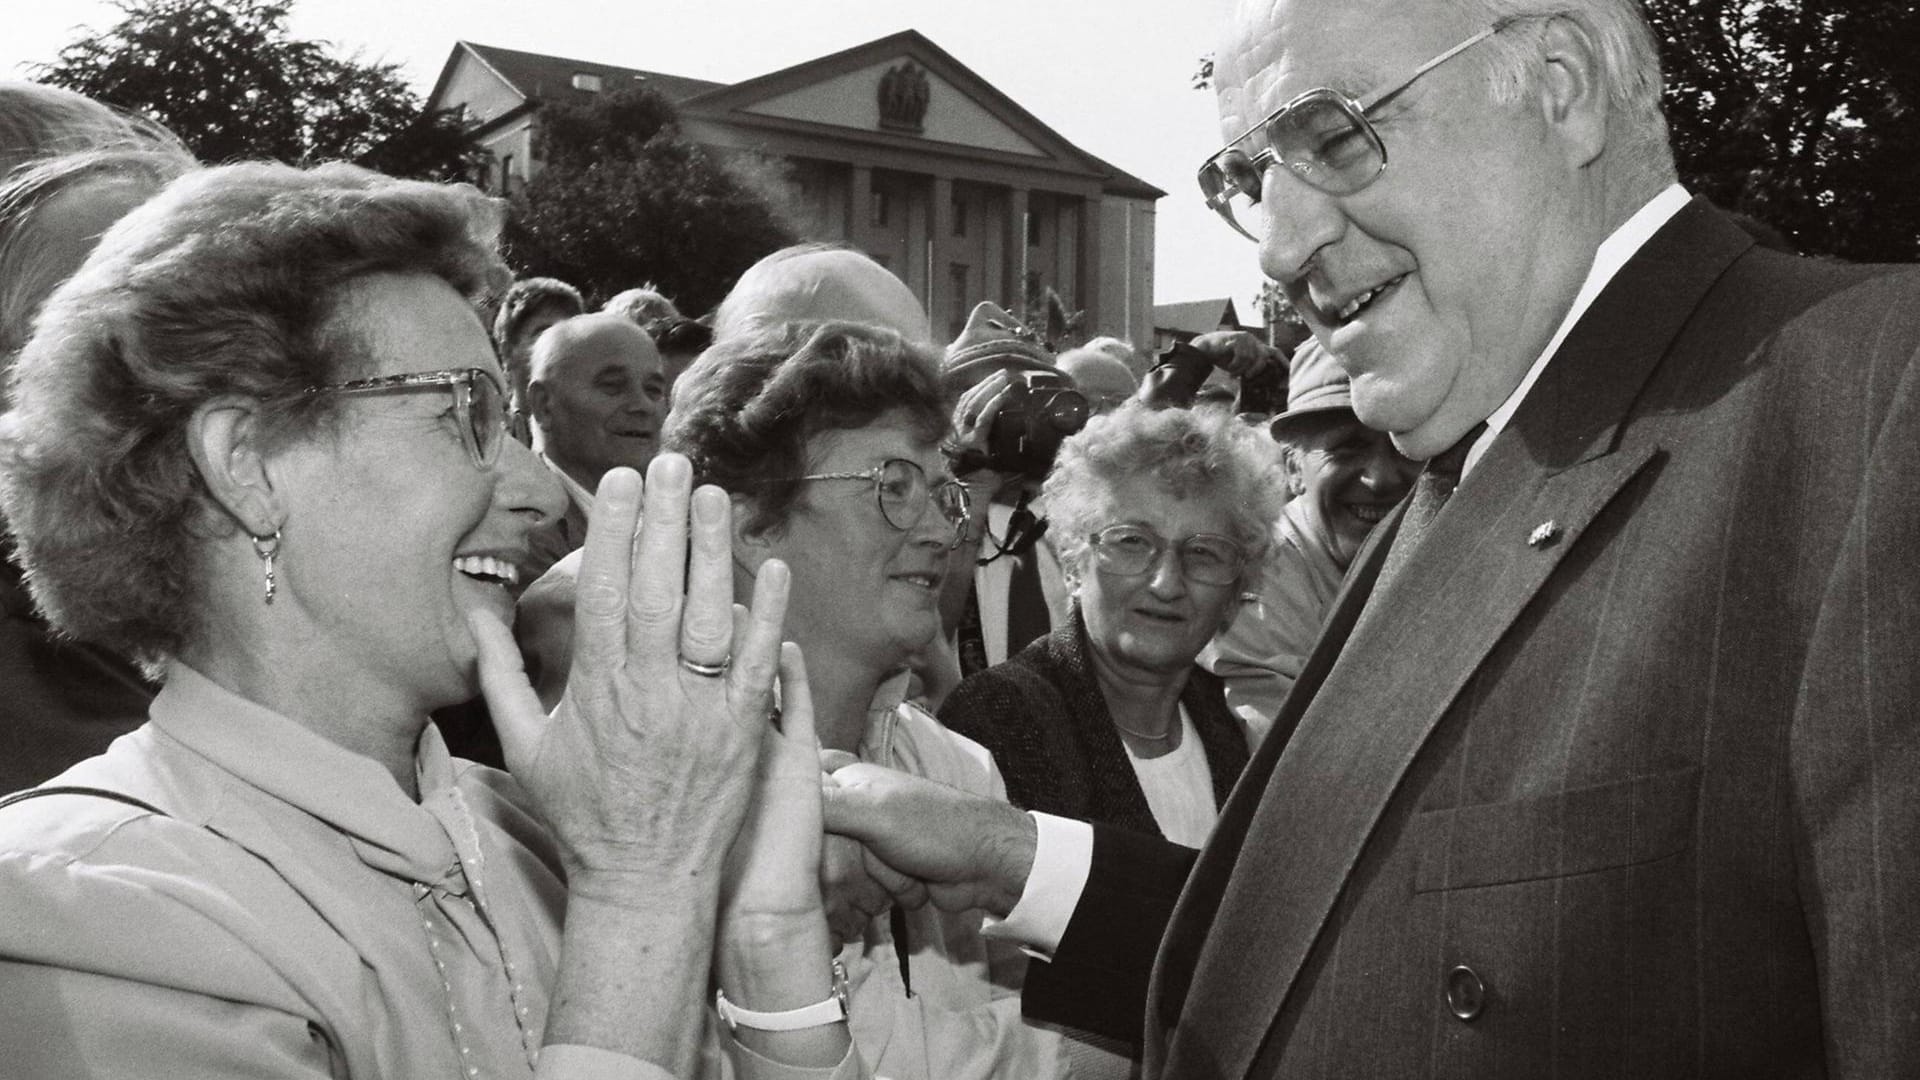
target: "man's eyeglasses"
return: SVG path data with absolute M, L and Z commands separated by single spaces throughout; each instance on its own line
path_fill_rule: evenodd
M 932 484 L 919 464 L 903 459 L 890 459 L 866 471 L 813 474 L 791 478 L 798 481 L 863 480 L 873 484 L 881 514 L 890 526 L 899 531 L 910 531 L 921 523 L 929 506 L 937 507 L 941 514 L 954 529 L 956 542 L 969 517 L 970 503 L 965 486 L 950 478 Z
M 499 383 L 491 373 L 476 367 L 413 373 L 357 380 L 305 388 L 304 395 L 353 394 L 444 388 L 451 394 L 453 410 L 463 442 L 475 466 L 483 470 L 489 469 L 498 458 L 508 427 L 506 400 Z
M 1169 546 L 1169 542 L 1150 529 L 1129 525 L 1114 525 L 1090 535 L 1096 569 L 1116 576 L 1135 577 L 1149 573 Z M 1238 582 L 1246 562 L 1246 552 L 1241 544 L 1225 536 L 1203 533 L 1184 538 L 1177 545 L 1177 563 L 1183 576 L 1190 582 L 1211 585 L 1232 585 Z
M 1326 87 L 1311 89 L 1284 103 L 1207 160 L 1198 171 L 1197 179 L 1206 201 L 1231 227 L 1252 241 L 1260 240 L 1237 220 L 1233 201 L 1242 196 L 1249 206 L 1260 202 L 1264 171 L 1276 163 L 1284 166 L 1302 181 L 1319 190 L 1336 195 L 1351 195 L 1369 186 L 1387 166 L 1387 154 L 1383 142 L 1368 118 L 1368 113 L 1450 59 L 1503 30 L 1515 20 L 1504 20 L 1475 34 L 1419 66 L 1399 82 L 1356 99 Z M 1267 145 L 1251 155 L 1239 145 L 1258 134 Z

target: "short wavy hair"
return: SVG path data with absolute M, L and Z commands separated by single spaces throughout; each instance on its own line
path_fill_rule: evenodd
M 554 308 L 573 316 L 586 313 L 586 303 L 579 290 L 567 282 L 551 277 L 530 277 L 515 281 L 500 299 L 492 328 L 496 348 L 504 354 L 526 321 L 543 309 Z
M 1132 400 L 1111 413 L 1091 418 L 1084 429 L 1064 441 L 1043 487 L 1049 538 L 1068 576 L 1082 577 L 1090 554 L 1089 536 L 1111 523 L 1101 517 L 1109 504 L 1107 494 L 1117 482 L 1137 477 L 1149 478 L 1173 497 L 1211 500 L 1226 511 L 1231 537 L 1247 549 L 1248 562 L 1240 582 L 1242 591 L 1257 591 L 1262 583 L 1276 528 L 1287 497 L 1285 479 L 1272 442 L 1224 410 L 1159 409 Z
M 235 524 L 218 512 L 189 454 L 187 429 L 198 406 L 221 395 L 240 395 L 263 403 L 262 423 L 271 447 L 334 429 L 338 397 L 300 394 L 305 387 L 362 375 L 372 365 L 359 338 L 338 314 L 341 291 L 355 280 L 375 273 L 431 273 L 479 305 L 508 279 L 495 247 L 501 218 L 497 204 L 470 187 L 401 181 L 343 164 L 303 170 L 277 164 L 238 164 L 189 172 L 111 228 L 79 272 L 52 295 L 11 376 L 13 409 L 0 423 L 0 509 L 14 532 L 33 595 L 51 623 L 68 634 L 120 650 L 154 669 L 198 633 L 197 549 L 209 535 L 230 535 Z
M 864 428 L 892 410 L 903 411 L 914 431 L 933 444 L 949 431 L 951 402 L 941 384 L 938 353 L 884 328 L 861 323 L 787 323 L 746 332 L 715 344 L 680 377 L 663 435 L 663 449 L 689 456 L 699 482 L 715 484 L 745 498 L 752 511 L 746 527 L 756 533 L 779 529 L 788 519 L 803 486 L 790 479 L 809 470 L 812 440 L 824 432 Z

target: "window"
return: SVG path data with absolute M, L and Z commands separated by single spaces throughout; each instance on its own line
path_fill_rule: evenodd
M 1026 216 L 1026 241 L 1029 247 L 1038 247 L 1041 243 L 1041 227 L 1040 214 L 1030 211 Z
M 600 93 L 603 87 L 602 77 L 593 73 L 579 72 L 572 76 L 571 84 L 574 89 L 589 93 Z
M 970 293 L 970 268 L 966 263 L 951 263 L 949 270 L 949 326 L 947 334 L 949 339 L 958 339 L 964 330 L 971 310 Z
M 888 192 L 875 188 L 871 193 L 871 203 L 870 222 L 873 227 L 880 228 L 890 227 L 890 200 Z
M 512 154 L 504 154 L 501 163 L 499 193 L 502 197 L 509 196 L 511 192 L 513 179 L 513 166 L 514 158 Z
M 958 238 L 966 238 L 968 231 L 968 203 L 957 191 L 951 199 L 952 235 Z

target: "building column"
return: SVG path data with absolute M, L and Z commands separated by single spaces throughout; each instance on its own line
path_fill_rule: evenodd
M 930 323 L 936 340 L 945 340 L 946 322 L 941 313 L 951 310 L 953 304 L 965 301 L 951 295 L 953 285 L 947 268 L 951 261 L 953 220 L 953 181 L 951 177 L 937 174 L 932 177 L 932 193 L 931 232 L 924 256 L 927 268 L 928 285 L 926 303 Z
M 1102 285 L 1106 268 L 1103 262 L 1102 237 L 1105 214 L 1104 199 L 1095 196 L 1082 199 L 1079 217 L 1077 284 L 1076 305 L 1087 313 L 1084 320 L 1088 338 L 1112 332 Z
M 1007 282 L 1006 293 L 1006 306 L 1010 311 L 1019 312 L 1024 299 L 1026 279 L 1029 262 L 1028 232 L 1029 190 L 1025 188 L 1010 188 L 1008 206 L 1006 265 Z
M 849 187 L 846 242 L 853 248 L 862 252 L 869 252 L 869 227 L 872 199 L 872 167 L 854 163 L 851 167 L 851 175 Z

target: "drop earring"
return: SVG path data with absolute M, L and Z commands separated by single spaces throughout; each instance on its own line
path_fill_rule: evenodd
M 270 537 L 255 536 L 251 538 L 255 553 L 264 563 L 264 602 L 269 606 L 273 604 L 277 589 L 275 561 L 281 542 L 281 531 L 277 528 Z

